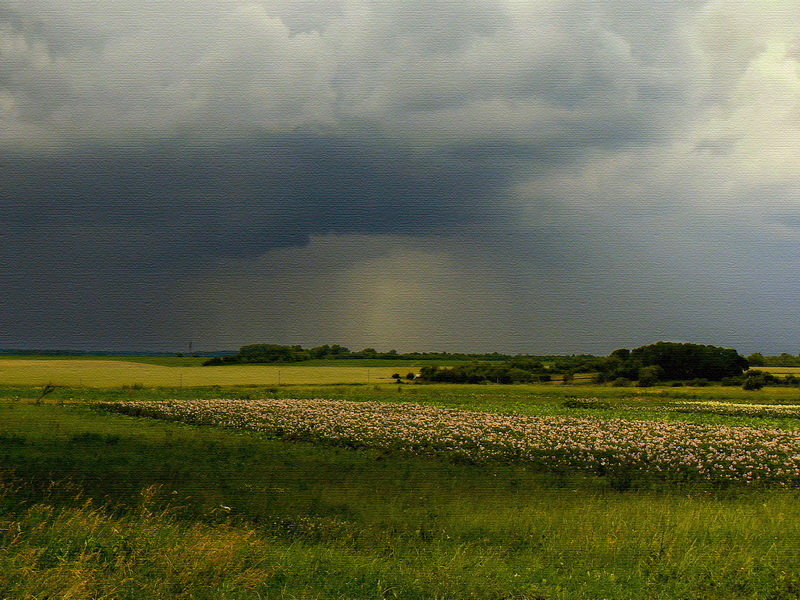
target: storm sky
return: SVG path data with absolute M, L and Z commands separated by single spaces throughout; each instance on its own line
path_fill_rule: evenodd
M 800 353 L 800 0 L 124 0 L 0 0 L 0 348 L 43 348 L 171 350 L 234 349 L 247 343 L 340 344 L 358 348 L 602 354 L 663 339 L 732 346 L 741 352 Z

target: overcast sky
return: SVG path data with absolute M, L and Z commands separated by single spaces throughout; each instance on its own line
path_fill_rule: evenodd
M 765 353 L 800 352 L 800 0 L 31 0 L 0 0 L 0 347 L 175 350 L 236 348 L 249 343 L 341 344 L 357 348 L 601 354 L 662 340 L 706 343 Z

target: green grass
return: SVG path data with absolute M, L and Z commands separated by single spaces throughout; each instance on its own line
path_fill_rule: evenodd
M 658 418 L 658 405 L 676 399 L 661 392 L 718 397 L 736 388 L 647 390 L 572 386 L 478 386 L 352 385 L 181 389 L 121 389 L 61 388 L 34 404 L 41 390 L 28 386 L 0 388 L 0 598 L 110 598 L 146 600 L 159 598 L 479 599 L 483 600 L 714 599 L 780 600 L 800 597 L 800 491 L 698 488 L 657 483 L 619 493 L 605 479 L 566 472 L 544 474 L 522 466 L 457 464 L 446 461 L 277 441 L 251 434 L 101 413 L 86 405 L 98 400 L 209 397 L 319 397 L 422 402 L 470 409 Z M 561 406 L 566 397 L 601 396 L 611 409 L 569 409 Z M 788 400 L 785 390 L 776 388 L 746 395 L 756 402 Z M 731 424 L 764 424 L 752 418 L 694 415 Z M 653 412 L 626 410 L 635 393 Z M 668 415 L 686 420 L 693 415 Z

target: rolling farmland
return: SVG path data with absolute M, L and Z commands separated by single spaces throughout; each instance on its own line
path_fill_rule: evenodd
M 687 598 L 772 600 L 796 598 L 800 583 L 800 389 L 777 385 L 753 392 L 736 387 L 699 386 L 631 388 L 587 384 L 461 385 L 450 384 L 390 385 L 392 374 L 416 370 L 411 364 L 199 367 L 181 359 L 165 361 L 17 358 L 0 359 L 0 508 L 0 598 L 117 598 L 121 600 L 293 598 L 365 600 L 455 598 L 479 600 L 683 600 Z

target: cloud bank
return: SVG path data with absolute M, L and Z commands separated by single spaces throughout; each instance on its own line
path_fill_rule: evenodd
M 187 338 L 197 347 L 234 347 L 249 342 L 344 343 L 352 346 L 535 352 L 600 352 L 666 338 L 732 345 L 744 351 L 795 352 L 799 204 L 800 36 L 793 25 L 800 3 L 795 1 L 513 0 L 407 2 L 341 1 L 140 0 L 100 4 L 86 0 L 5 0 L 0 5 L 0 258 L 4 288 L 0 306 L 0 345 L 184 349 Z

